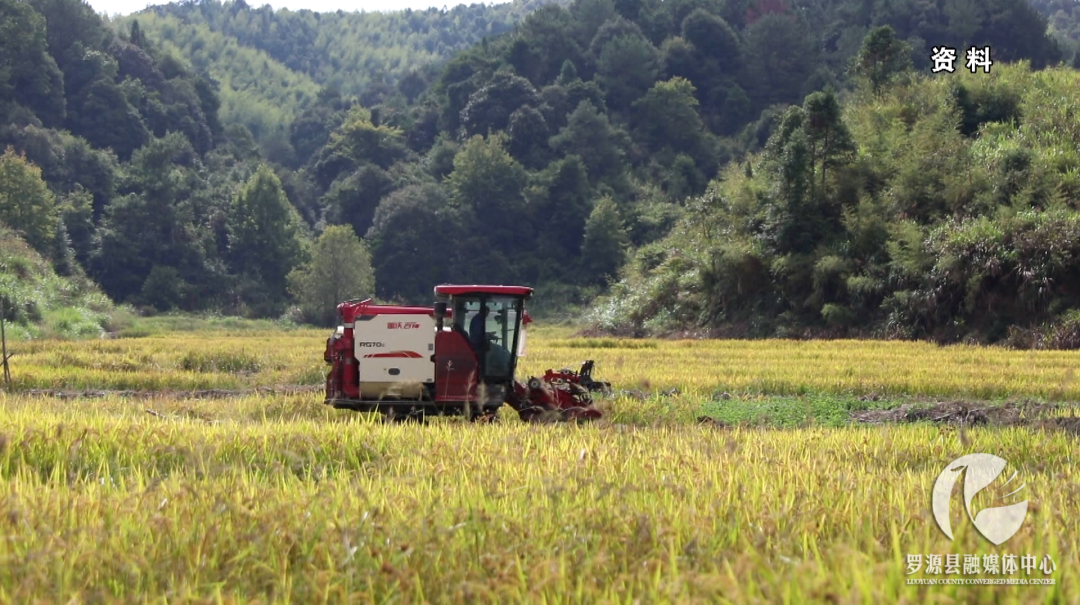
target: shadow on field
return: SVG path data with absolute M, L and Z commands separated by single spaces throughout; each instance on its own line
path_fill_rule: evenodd
M 955 401 L 929 404 L 904 404 L 896 408 L 850 411 L 851 420 L 857 423 L 869 424 L 926 422 L 966 426 L 997 426 L 1004 427 L 1019 426 L 1036 428 L 1059 429 L 1080 436 L 1080 417 L 1061 415 L 1071 409 L 1059 405 L 1034 402 L 1012 402 L 1001 404 L 978 404 L 969 402 Z

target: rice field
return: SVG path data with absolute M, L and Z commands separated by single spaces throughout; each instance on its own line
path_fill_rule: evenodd
M 546 368 L 575 367 L 586 359 L 596 359 L 596 375 L 626 390 L 662 391 L 675 389 L 684 394 L 707 397 L 721 392 L 771 395 L 838 394 L 953 397 L 1000 399 L 1017 397 L 1080 402 L 1080 351 L 1014 351 L 997 348 L 886 341 L 668 341 L 570 338 L 564 330 L 534 330 L 518 374 L 541 374 Z M 321 358 L 329 330 L 299 330 L 286 332 L 265 331 L 177 333 L 141 338 L 94 341 L 36 341 L 16 343 L 13 378 L 19 389 L 100 389 L 141 391 L 269 388 L 278 385 L 322 385 L 327 367 Z
M 871 342 L 624 341 L 574 338 L 564 331 L 539 331 L 531 335 L 525 374 L 596 359 L 596 377 L 611 381 L 622 394 L 600 403 L 607 417 L 590 425 L 530 425 L 509 416 L 493 426 L 455 421 L 394 425 L 321 405 L 323 331 L 179 333 L 108 341 L 15 343 L 11 371 L 19 389 L 133 391 L 78 398 L 16 392 L 0 394 L 0 602 L 196 601 L 201 602 L 784 602 L 1077 603 L 1080 478 L 1076 473 L 1077 433 L 1030 427 L 953 427 L 928 424 L 848 425 L 847 408 L 894 405 L 909 398 L 1061 401 L 1055 417 L 1076 418 L 1074 370 L 1080 354 Z M 999 547 L 982 538 L 954 500 L 952 541 L 938 529 L 929 506 L 934 480 L 949 461 L 969 452 L 993 452 L 1021 474 L 1030 510 L 1018 533 Z M 1048 556 L 1057 567 L 1048 575 L 1038 569 L 982 578 L 1053 579 L 1054 585 L 915 585 L 907 580 L 973 577 L 957 574 L 906 573 L 911 554 Z M 798 422 L 744 423 L 756 410 L 791 412 Z M 728 426 L 697 422 L 698 415 L 732 416 Z M 972 511 L 988 505 L 993 486 L 976 497 Z M 295 385 L 315 385 L 309 392 L 287 392 Z

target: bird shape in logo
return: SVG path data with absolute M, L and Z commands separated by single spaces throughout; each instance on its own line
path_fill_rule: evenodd
M 971 503 L 975 495 L 995 481 L 1007 465 L 1007 461 L 995 455 L 978 453 L 963 456 L 948 464 L 938 477 L 933 488 L 932 507 L 935 519 L 944 534 L 953 540 L 951 524 L 950 505 L 952 490 L 957 480 L 963 476 L 963 495 L 966 513 L 978 531 L 996 545 L 1002 544 L 1018 531 L 1027 513 L 1028 501 L 998 507 L 986 508 L 972 516 Z M 1022 485 L 1003 497 L 1011 496 L 1024 489 Z M 1002 487 L 1007 486 L 1016 476 L 1015 472 Z

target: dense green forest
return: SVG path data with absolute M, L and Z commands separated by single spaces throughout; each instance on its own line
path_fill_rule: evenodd
M 481 41 L 485 37 L 508 32 L 529 13 L 555 0 L 519 0 L 498 4 L 460 4 L 446 10 L 433 8 L 421 11 L 317 13 L 309 10 L 273 10 L 267 4 L 258 9 L 240 0 L 222 3 L 216 0 L 158 5 L 138 14 L 139 19 L 149 18 L 155 24 L 146 30 L 176 43 L 188 53 L 198 52 L 206 43 L 199 41 L 200 33 L 183 32 L 187 26 L 219 34 L 237 42 L 240 47 L 256 49 L 293 72 L 306 75 L 323 86 L 335 88 L 348 95 L 377 94 L 410 73 L 437 66 L 442 60 Z
M 897 81 L 876 91 L 862 87 L 842 109 L 830 93 L 815 93 L 787 111 L 763 150 L 727 167 L 706 193 L 689 204 L 687 215 L 666 238 L 639 249 L 610 296 L 595 309 L 601 326 L 617 332 L 677 331 L 691 327 L 732 335 L 841 336 L 854 334 L 953 341 L 970 338 L 1030 346 L 1080 346 L 1080 215 L 1077 211 L 1080 188 L 1080 72 L 1066 67 L 1036 72 L 1022 64 L 994 67 L 991 74 L 932 76 L 897 74 Z
M 296 162 L 287 138 L 288 126 L 301 111 L 314 103 L 320 87 L 335 90 L 371 106 L 394 92 L 397 85 L 410 100 L 421 92 L 447 58 L 487 37 L 507 32 L 530 12 L 552 0 L 520 0 L 494 5 L 458 5 L 446 11 L 433 8 L 425 11 L 325 13 L 248 6 L 243 0 L 224 3 L 214 0 L 157 5 L 139 13 L 115 20 L 119 30 L 128 30 L 136 20 L 145 37 L 187 59 L 197 71 L 210 75 L 219 85 L 222 122 L 243 124 L 249 129 L 269 160 L 285 164 Z
M 243 125 L 259 145 L 263 155 L 273 161 L 292 163 L 293 155 L 288 140 L 288 126 L 302 109 L 310 105 L 318 95 L 320 87 L 305 74 L 292 71 L 258 49 L 239 44 L 234 38 L 209 30 L 205 25 L 183 26 L 174 17 L 164 16 L 149 11 L 118 25 L 129 30 L 135 27 L 164 51 L 188 61 L 193 69 L 215 83 L 220 101 L 219 118 L 223 124 Z
M 1077 51 L 1080 51 L 1080 4 L 1075 0 L 1032 0 L 1031 4 L 1042 14 L 1048 18 L 1050 33 L 1056 37 L 1066 51 L 1066 56 L 1075 58 Z
M 373 293 L 384 300 L 426 303 L 439 282 L 525 283 L 539 288 L 539 310 L 590 304 L 602 329 L 631 333 L 723 328 L 742 335 L 867 333 L 947 339 L 968 335 L 1020 341 L 1021 329 L 1068 316 L 1070 254 L 1045 247 L 1067 236 L 1076 198 L 1076 83 L 1074 63 L 1074 4 L 955 0 L 880 2 L 865 0 L 576 0 L 569 4 L 519 5 L 373 15 L 320 15 L 212 2 L 173 4 L 108 24 L 79 0 L 0 0 L 0 145 L 15 181 L 0 179 L 0 219 L 63 276 L 88 276 L 114 301 L 143 308 L 328 319 L 325 301 Z M 930 74 L 932 47 L 958 48 L 957 73 Z M 991 46 L 992 72 L 965 73 L 964 49 Z M 8 315 L 32 318 L 34 303 L 16 292 Z M 1017 237 L 1025 243 L 1038 265 L 1016 257 Z M 983 249 L 993 239 L 1001 259 Z

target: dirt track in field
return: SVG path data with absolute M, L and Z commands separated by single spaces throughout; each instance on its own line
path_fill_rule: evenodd
M 959 426 L 1025 426 L 1029 427 L 1059 429 L 1080 435 L 1080 417 L 1053 415 L 1063 408 L 1058 405 L 1034 402 L 1012 402 L 1001 404 L 993 404 L 954 401 L 934 403 L 928 405 L 906 404 L 890 409 L 865 410 L 849 412 L 853 423 L 871 424 L 928 422 Z

